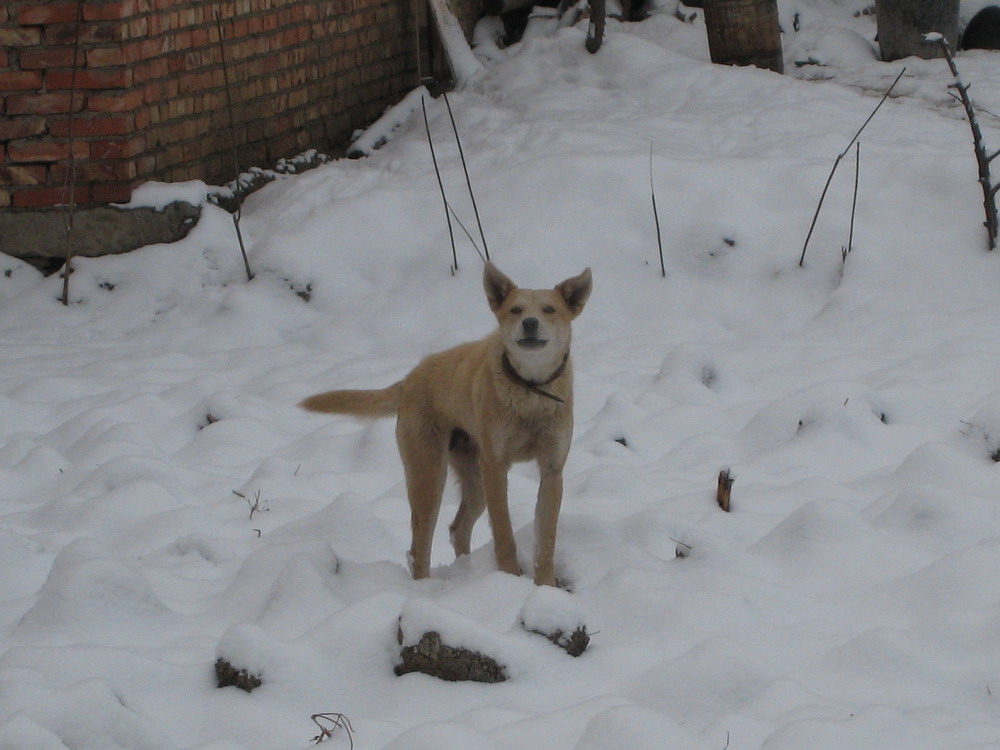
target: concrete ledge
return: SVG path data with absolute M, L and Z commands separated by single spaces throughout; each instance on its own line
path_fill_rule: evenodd
M 109 206 L 76 209 L 73 217 L 72 252 L 75 257 L 95 257 L 125 253 L 146 245 L 175 242 L 187 236 L 200 217 L 202 207 L 183 202 L 174 202 L 160 210 L 152 208 L 124 208 Z M 61 208 L 28 210 L 8 209 L 0 212 L 0 252 L 20 259 L 34 266 L 46 274 L 54 273 L 63 265 L 66 253 L 66 211 Z

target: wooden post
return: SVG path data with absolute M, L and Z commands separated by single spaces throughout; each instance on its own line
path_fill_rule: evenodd
M 751 65 L 783 73 L 783 64 L 777 6 L 777 0 L 704 0 L 704 11 L 711 58 L 716 63 L 735 65 Z
M 944 56 L 939 44 L 925 41 L 924 35 L 933 32 L 941 33 L 955 49 L 957 44 L 959 0 L 875 0 L 878 26 L 878 38 L 883 62 L 911 56 L 917 56 L 926 59 Z

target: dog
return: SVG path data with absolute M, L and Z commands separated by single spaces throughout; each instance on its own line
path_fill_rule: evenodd
M 512 575 L 521 575 L 508 505 L 508 472 L 513 462 L 536 461 L 540 477 L 535 516 L 534 583 L 556 586 L 554 559 L 556 532 L 563 491 L 563 469 L 570 448 L 573 426 L 572 364 L 570 359 L 571 323 L 582 311 L 593 288 L 590 268 L 548 290 L 520 289 L 491 263 L 487 262 L 483 278 L 486 299 L 499 324 L 491 335 L 426 357 L 402 380 L 382 390 L 337 390 L 311 396 L 300 404 L 306 410 L 368 418 L 397 416 L 396 438 L 403 465 L 411 514 L 412 537 L 408 560 L 414 579 L 429 577 L 432 540 L 450 462 L 460 484 L 460 504 L 449 533 L 456 557 L 469 554 L 472 529 L 484 510 L 488 511 L 498 569 Z

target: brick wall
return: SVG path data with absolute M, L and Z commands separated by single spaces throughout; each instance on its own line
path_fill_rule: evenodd
M 342 147 L 353 129 L 367 124 L 418 83 L 419 74 L 441 69 L 423 0 L 59 0 L 47 2 L 8 1 L 0 6 L 0 206 L 47 206 L 68 202 L 66 187 L 71 143 L 75 159 L 74 199 L 79 204 L 127 201 L 132 187 L 146 180 L 177 181 L 201 178 L 213 185 L 233 179 L 237 157 L 241 167 L 271 165 L 278 159 L 312 147 L 328 150 Z M 480 0 L 452 0 L 468 31 L 477 13 Z M 238 150 L 234 159 L 230 116 L 234 122 Z

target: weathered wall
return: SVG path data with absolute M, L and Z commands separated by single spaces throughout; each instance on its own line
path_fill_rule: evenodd
M 79 204 L 126 201 L 133 186 L 147 180 L 226 182 L 236 174 L 229 115 L 234 119 L 240 167 L 263 166 L 310 147 L 328 149 L 343 146 L 352 129 L 365 125 L 410 89 L 435 65 L 424 0 L 92 0 L 44 2 L 9 1 L 0 6 L 0 206 L 46 206 L 68 202 L 67 179 L 71 141 L 76 164 L 74 199 Z M 478 0 L 452 0 L 469 30 L 479 5 Z M 233 106 L 227 106 L 227 71 Z

